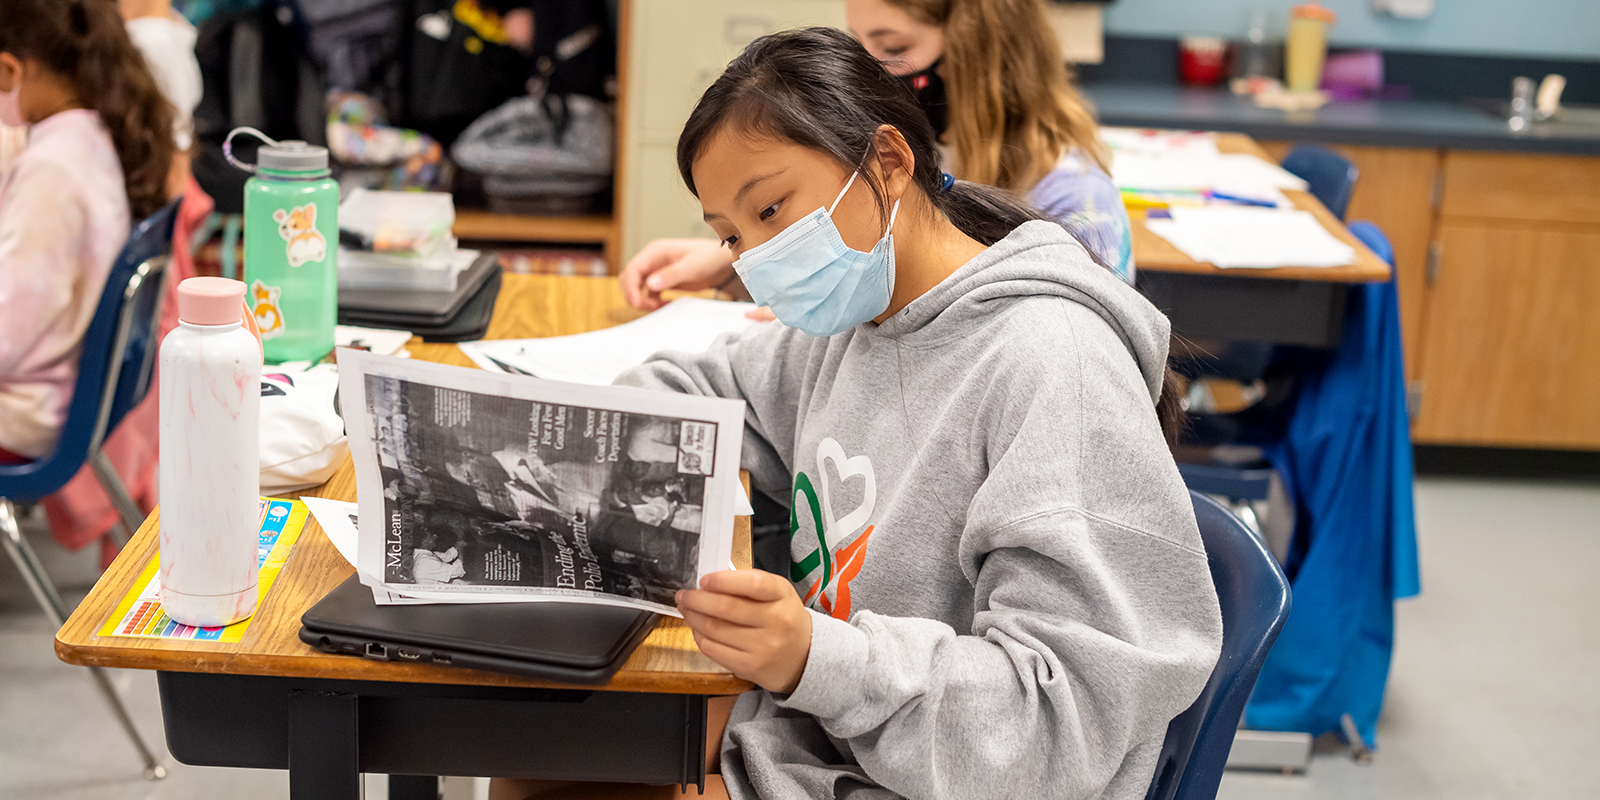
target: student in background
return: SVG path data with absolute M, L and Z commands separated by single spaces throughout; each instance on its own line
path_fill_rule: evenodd
M 713 573 L 676 599 L 702 653 L 760 688 L 713 704 L 709 798 L 1144 798 L 1169 722 L 1196 699 L 1217 660 L 1222 632 L 1218 604 L 1188 494 L 1163 438 L 1181 411 L 1166 362 L 1170 325 L 1157 309 L 1091 259 L 1071 233 L 989 186 L 952 180 L 939 169 L 933 130 L 910 96 L 859 43 L 837 30 L 815 28 L 755 40 L 702 96 L 677 144 L 679 170 L 752 291 L 785 325 L 754 325 L 700 353 L 665 352 L 619 377 L 618 384 L 744 400 L 748 405 L 742 462 L 756 491 L 794 504 L 791 531 L 777 563 Z M 604 787 L 496 781 L 493 798 L 673 797 L 676 787 Z
M 202 97 L 202 78 L 194 50 L 197 34 L 195 27 L 173 10 L 171 0 L 118 0 L 118 6 L 130 38 L 143 56 L 158 88 L 174 109 L 173 135 L 175 150 L 167 184 L 169 198 L 184 193 L 189 173 L 189 152 L 193 143 L 193 112 Z
M 157 211 L 167 202 L 167 178 L 172 159 L 172 112 L 126 33 L 114 0 L 0 0 L 0 124 L 29 127 L 27 146 L 0 178 L 0 459 L 12 462 L 48 456 L 58 439 L 75 382 L 82 339 L 96 307 L 112 263 L 130 233 L 130 223 Z M 102 536 L 116 518 L 85 471 L 47 507 L 59 539 L 79 546 Z M 144 440 L 126 446 L 137 469 L 123 475 L 135 497 L 154 492 L 154 429 L 151 425 Z M 86 506 L 72 502 L 76 486 L 92 486 L 101 511 L 86 516 Z M 142 424 L 132 413 L 117 433 Z M 108 441 L 107 451 L 115 463 L 122 448 Z
M 911 90 L 939 137 L 946 166 L 955 177 L 1017 192 L 1046 216 L 1066 226 L 1088 248 L 1097 261 L 1131 284 L 1134 276 L 1130 223 L 1119 193 L 1108 175 L 1110 160 L 1086 101 L 1071 85 L 1060 46 L 1040 0 L 845 0 L 850 31 L 885 67 Z M 626 265 L 620 277 L 628 303 L 647 310 L 660 307 L 662 289 L 737 288 L 730 254 L 706 239 L 664 239 L 651 242 Z

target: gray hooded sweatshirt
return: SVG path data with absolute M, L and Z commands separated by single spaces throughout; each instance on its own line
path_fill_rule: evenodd
M 1222 631 L 1218 603 L 1188 496 L 1159 429 L 1154 407 L 1163 379 L 1170 325 L 1141 295 L 1102 268 L 1058 224 L 1025 223 L 884 323 L 821 339 L 772 323 L 720 341 L 704 354 L 663 353 L 618 379 L 630 385 L 747 400 L 744 463 L 757 490 L 792 506 L 787 572 L 813 615 L 812 643 L 801 683 L 789 696 L 754 690 L 739 699 L 722 744 L 722 775 L 734 798 L 1141 798 L 1147 790 L 1168 722 L 1196 699 L 1218 657 Z

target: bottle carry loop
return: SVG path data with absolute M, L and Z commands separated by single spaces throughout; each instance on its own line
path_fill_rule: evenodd
M 254 174 L 258 173 L 258 166 L 241 161 L 235 158 L 232 152 L 231 143 L 234 137 L 242 133 L 250 134 L 269 145 L 275 146 L 281 143 L 255 128 L 246 126 L 241 126 L 230 131 L 222 145 L 223 154 L 228 162 L 241 170 Z

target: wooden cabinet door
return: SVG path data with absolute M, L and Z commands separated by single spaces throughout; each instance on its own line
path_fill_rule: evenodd
M 1416 379 L 1427 287 L 1425 278 L 1428 248 L 1433 226 L 1435 180 L 1440 167 L 1441 153 L 1438 149 L 1341 145 L 1326 145 L 1351 161 L 1359 172 L 1347 215 L 1348 220 L 1368 220 L 1378 225 L 1388 237 L 1394 251 L 1403 333 L 1407 379 Z M 1288 142 L 1261 142 L 1262 147 L 1280 162 L 1294 145 Z
M 1418 443 L 1570 449 L 1600 449 L 1600 229 L 1477 219 L 1444 218 L 1439 228 L 1440 261 L 1429 302 L 1420 366 L 1422 398 L 1413 433 Z

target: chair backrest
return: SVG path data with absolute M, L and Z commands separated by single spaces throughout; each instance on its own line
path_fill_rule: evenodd
M 1269 467 L 1242 467 L 1223 464 L 1197 464 L 1179 462 L 1178 467 L 1185 484 L 1189 489 L 1206 494 L 1220 496 L 1234 500 L 1268 500 L 1270 492 L 1273 470 Z
M 1313 145 L 1298 145 L 1283 159 L 1282 168 L 1308 182 L 1308 191 L 1320 201 L 1338 218 L 1344 220 L 1358 175 L 1358 170 L 1352 163 L 1332 150 Z
M 1147 800 L 1212 800 L 1215 796 L 1241 715 L 1261 668 L 1288 615 L 1290 606 L 1290 588 L 1282 571 L 1270 553 L 1239 519 L 1217 502 L 1195 491 L 1189 492 L 1219 598 L 1224 631 L 1219 660 L 1198 700 L 1170 722 Z
M 137 225 L 113 265 L 82 342 L 78 373 L 61 436 L 54 451 L 45 458 L 24 464 L 0 466 L 0 496 L 18 499 L 39 499 L 57 490 L 75 475 L 91 452 L 100 445 L 105 435 L 148 393 L 165 290 L 165 274 L 177 206 L 175 201 Z

